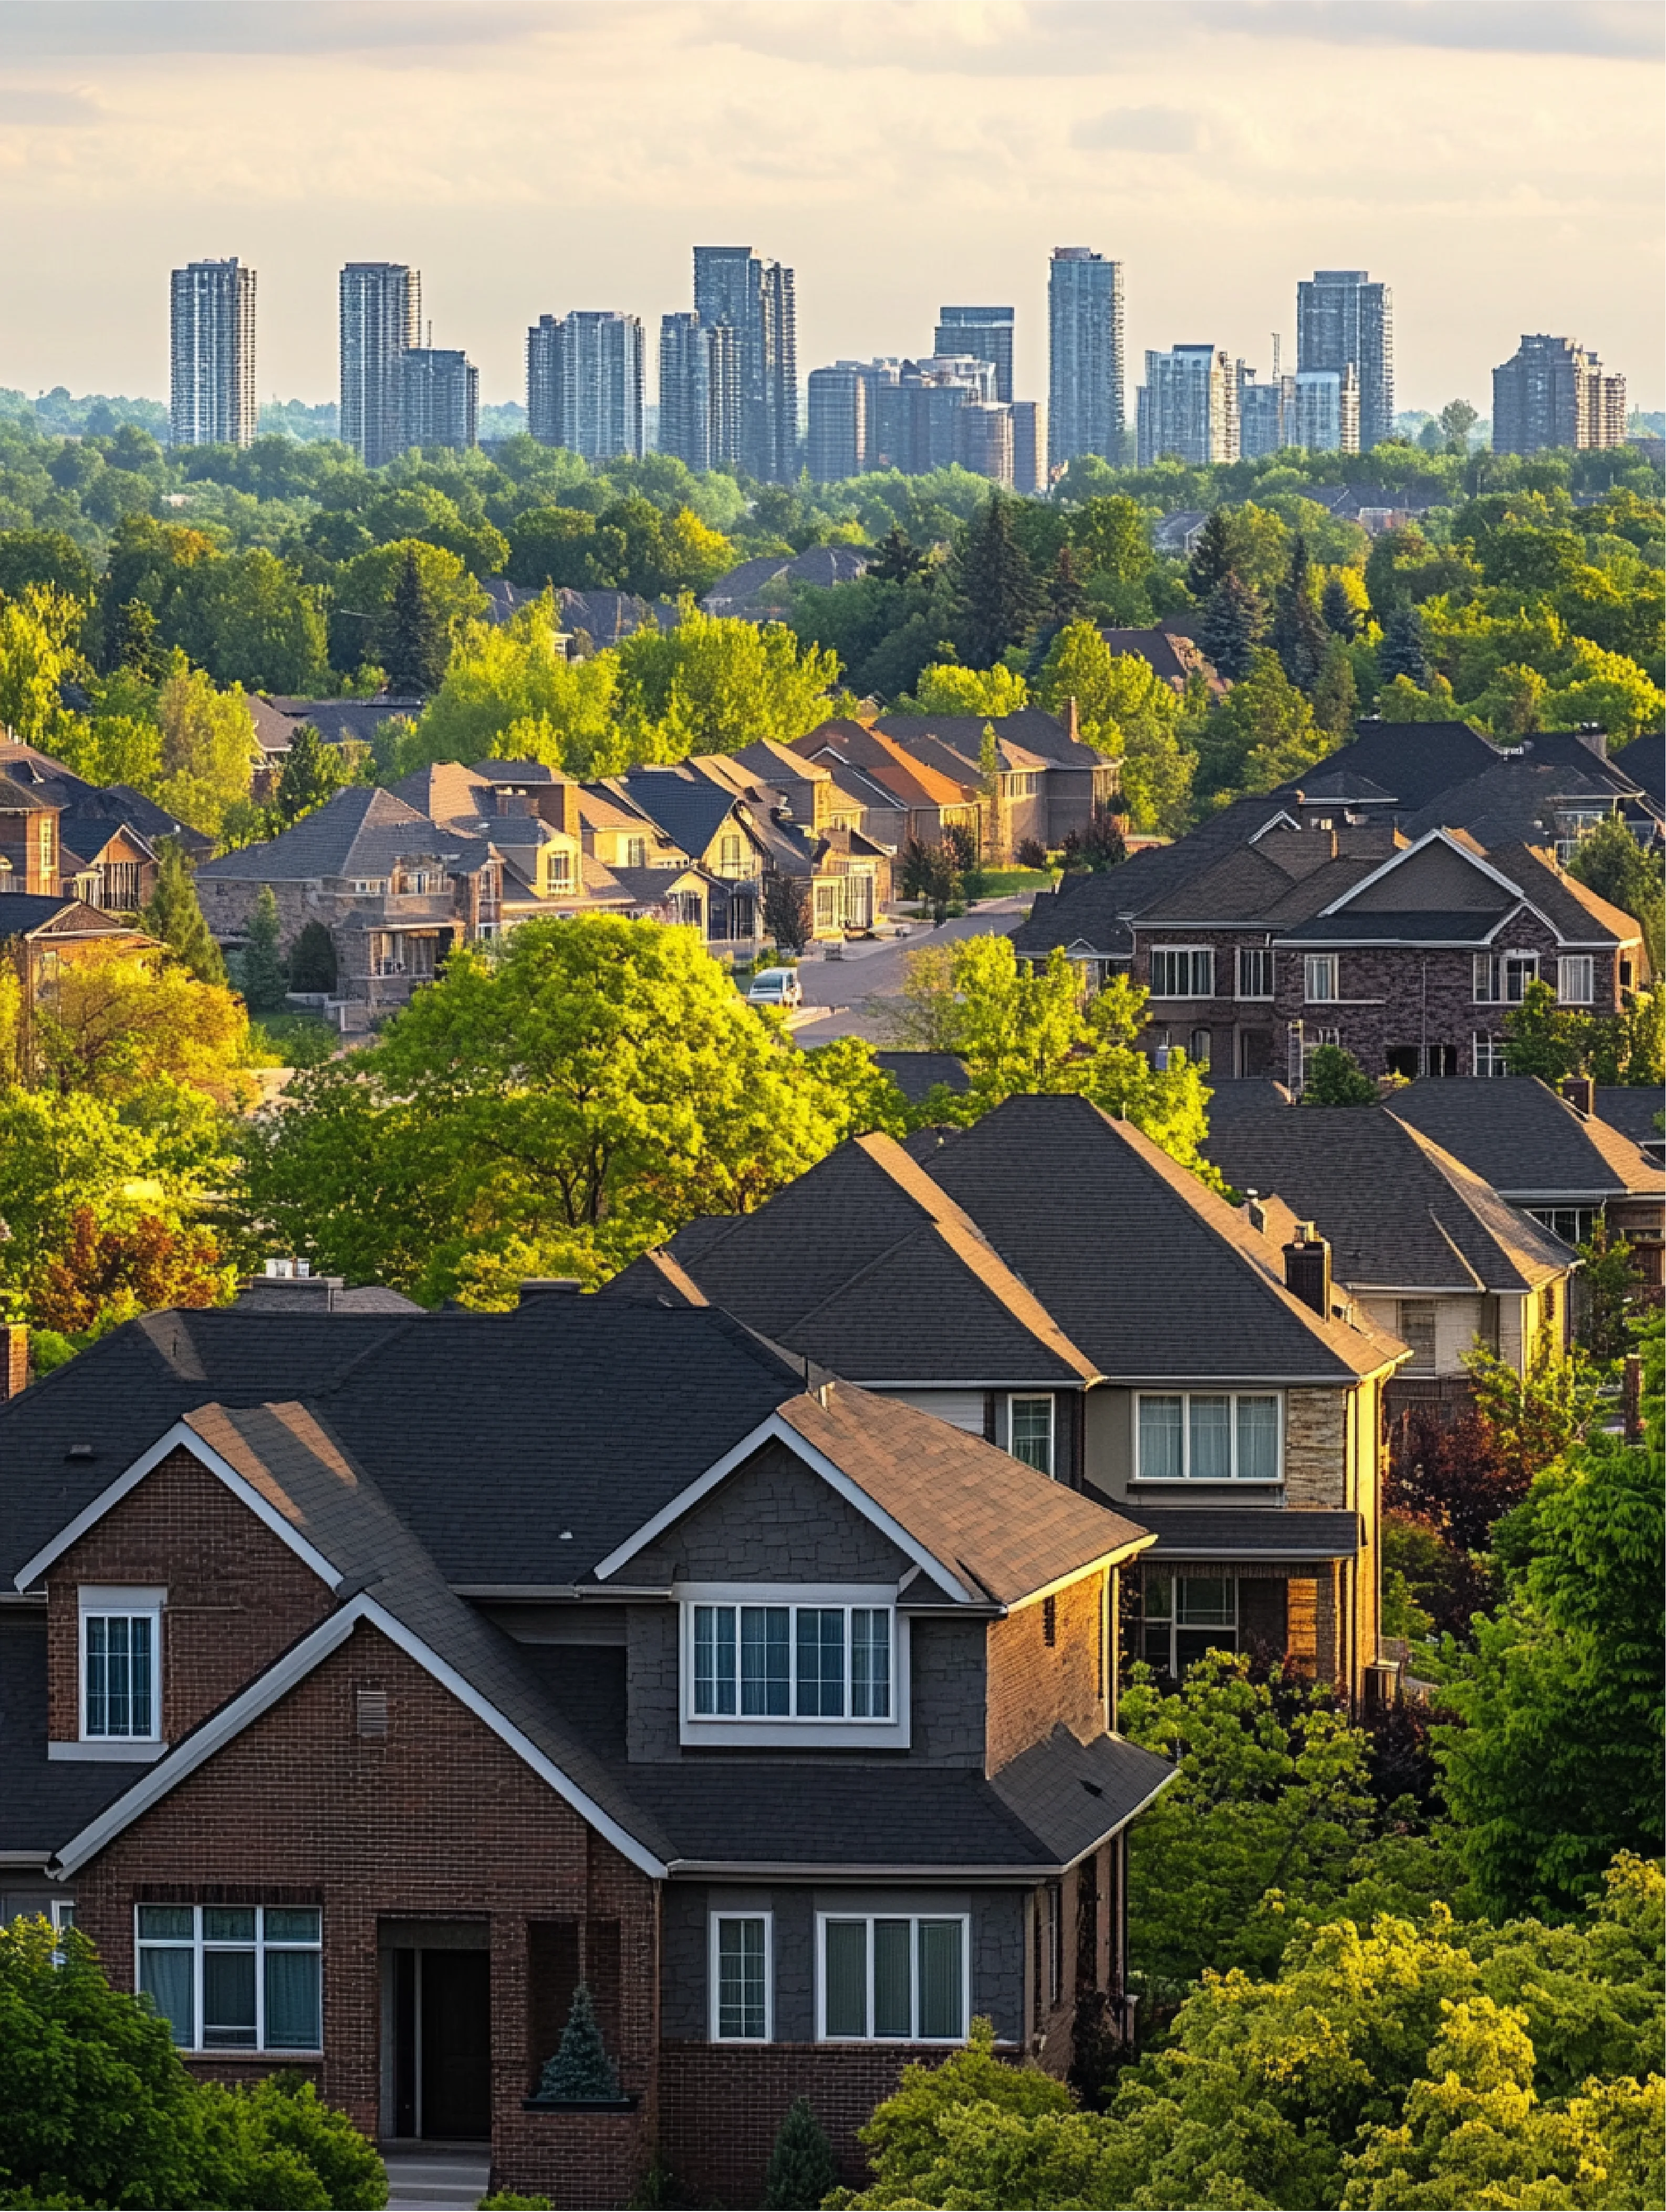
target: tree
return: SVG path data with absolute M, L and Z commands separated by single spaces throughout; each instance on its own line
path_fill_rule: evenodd
M 1039 611 L 1034 572 L 1012 529 L 1012 501 L 997 493 L 988 500 L 980 516 L 967 526 L 958 558 L 958 576 L 965 647 L 969 660 L 979 668 L 988 668 L 1009 647 L 1023 641 Z
M 337 959 L 333 939 L 325 925 L 314 918 L 304 924 L 293 945 L 289 957 L 289 988 L 296 993 L 334 993 L 337 984 Z
M 1641 924 L 1652 974 L 1658 978 L 1666 968 L 1666 865 L 1658 847 L 1645 853 L 1620 815 L 1609 815 L 1576 844 L 1567 863 L 1567 872 L 1610 904 Z
M 1289 680 L 1276 653 L 1262 647 L 1251 651 L 1250 670 L 1216 708 L 1200 739 L 1202 762 L 1213 787 L 1267 792 L 1302 774 L 1331 749 L 1332 739 L 1316 723 L 1310 702 Z
M 612 2103 L 621 2098 L 617 2073 L 605 2048 L 588 1986 L 581 1980 L 576 1986 L 558 2049 L 544 2066 L 538 2093 L 539 2099 L 554 2104 Z
M 204 1229 L 172 1225 L 155 1215 L 141 1214 L 131 1227 L 100 1224 L 91 1206 L 82 1205 L 71 1216 L 67 1242 L 47 1260 L 31 1304 L 33 1325 L 73 1337 L 143 1312 L 172 1308 L 208 1308 L 224 1303 L 234 1286 L 234 1271 L 214 1235 Z
M 779 950 L 795 957 L 801 954 L 813 933 L 813 920 L 809 891 L 801 878 L 776 872 L 766 877 L 763 902 L 763 919 L 765 929 Z
M 86 617 L 82 604 L 48 586 L 28 585 L 16 599 L 0 598 L 0 724 L 24 742 L 50 750 L 60 728 L 68 720 L 62 705 L 62 684 L 83 665 L 75 643 Z
M 178 642 L 221 684 L 238 683 L 252 690 L 309 696 L 328 682 L 327 629 L 319 591 L 304 583 L 296 569 L 264 546 L 246 552 L 198 564 L 181 589 L 175 631 Z
M 480 620 L 487 611 L 487 599 L 460 555 L 447 548 L 410 537 L 367 549 L 347 560 L 335 575 L 330 631 L 331 665 L 350 670 L 374 661 L 387 668 L 384 646 L 392 620 L 394 592 L 413 561 L 443 631 L 447 651 L 456 643 L 467 623 Z
M 246 1070 L 249 1040 L 246 1014 L 236 996 L 224 983 L 204 983 L 182 964 L 143 950 L 114 945 L 88 946 L 61 970 L 50 1001 L 37 1009 L 35 1080 L 64 1092 L 82 1091 L 121 1107 L 166 1084 L 182 1084 L 221 1105 L 246 1105 L 253 1094 Z
M 298 1077 L 284 1115 L 251 1128 L 241 1205 L 286 1246 L 352 1279 L 388 1281 L 430 1303 L 465 1291 L 472 1304 L 512 1303 L 520 1276 L 557 1273 L 598 1280 L 700 1214 L 751 1211 L 847 1135 L 855 1112 L 787 1040 L 759 1021 L 690 931 L 605 915 L 525 923 L 501 944 L 454 951 L 442 976 L 395 1017 L 375 1045 Z
M 1087 595 L 1079 579 L 1072 548 L 1068 542 L 1060 547 L 1046 592 L 1043 613 L 1044 621 L 1055 629 L 1079 617 L 1086 605 Z
M 1085 832 L 1067 831 L 1061 848 L 1064 868 L 1097 873 L 1121 864 L 1127 857 L 1123 817 L 1107 804 L 1096 805 Z
M 289 985 L 280 949 L 281 922 L 274 893 L 270 884 L 263 885 L 249 916 L 242 960 L 243 994 L 252 1012 L 257 1014 L 282 1011 Z
M 1348 1108 L 1374 1105 L 1379 1097 L 1376 1084 L 1366 1075 L 1353 1054 L 1338 1046 L 1321 1045 L 1309 1058 L 1300 1097 L 1301 1105 L 1319 1108 Z
M 1593 1360 L 1609 1364 L 1623 1357 L 1630 1346 L 1630 1322 L 1647 1293 L 1647 1283 L 1629 1241 L 1622 1235 L 1611 1236 L 1605 1218 L 1598 1218 L 1589 1237 L 1578 1247 L 1581 1265 L 1577 1308 L 1578 1342 Z
M 1061 550 L 1055 580 L 1067 573 L 1073 580 L 1078 569 L 1098 589 L 1137 584 L 1151 564 L 1151 515 L 1134 500 L 1120 494 L 1090 497 L 1070 517 L 1070 544 Z M 1073 619 L 1079 608 L 1059 615 L 1061 620 Z M 1065 554 L 1072 555 L 1068 572 L 1063 566 Z
M 987 668 L 968 668 L 950 662 L 925 667 L 916 683 L 911 702 L 898 702 L 898 712 L 923 715 L 970 715 L 1002 716 L 1019 711 L 1030 703 L 1029 688 L 1025 678 L 1000 664 Z
M 1457 398 L 1448 402 L 1440 413 L 1438 420 L 1446 451 L 1462 455 L 1468 453 L 1469 432 L 1479 418 L 1478 410 L 1466 400 Z
M 837 2183 L 837 2169 L 830 2143 L 807 2098 L 799 2097 L 789 2108 L 777 2132 L 768 2169 L 763 2203 L 766 2208 L 818 2208 Z
M 177 651 L 157 694 L 157 716 L 161 733 L 159 779 L 149 793 L 180 821 L 210 835 L 216 835 L 229 808 L 250 796 L 256 745 L 253 720 L 240 688 L 221 693 L 204 671 L 190 669 Z
M 1225 508 L 1218 507 L 1208 514 L 1190 556 L 1187 574 L 1187 585 L 1196 600 L 1207 602 L 1233 568 L 1236 550 Z
M 425 696 L 437 690 L 446 672 L 450 646 L 442 614 L 427 585 L 414 548 L 407 544 L 379 641 L 379 649 L 392 691 Z
M 30 586 L 46 587 L 90 607 L 96 595 L 97 581 L 92 564 L 81 547 L 62 529 L 16 529 L 0 531 L 0 597 L 17 600 Z
M 664 631 L 653 625 L 639 629 L 614 649 L 618 677 L 617 718 L 634 761 L 670 763 L 697 752 L 733 750 L 764 738 L 789 744 L 817 726 L 830 712 L 827 695 L 840 676 L 839 662 L 832 653 L 800 645 L 793 632 L 780 623 L 760 623 L 705 616 L 684 600 L 675 628 Z
M 226 970 L 222 957 L 203 915 L 188 861 L 176 839 L 163 839 L 157 847 L 158 872 L 155 887 L 138 917 L 145 933 L 165 945 L 170 956 L 204 985 L 225 985 Z
M 895 521 L 882 539 L 866 572 L 877 580 L 905 585 L 928 568 L 929 556 L 909 539 Z
M 1326 627 L 1346 643 L 1350 642 L 1359 634 L 1359 616 L 1353 599 L 1340 574 L 1333 574 L 1328 579 L 1321 596 L 1320 611 Z
M 1325 629 L 1313 596 L 1311 570 L 1305 538 L 1298 532 L 1292 544 L 1289 569 L 1276 593 L 1271 635 L 1273 645 L 1292 684 L 1310 693 L 1325 663 L 1328 641 Z
M 163 658 L 157 636 L 158 622 L 155 611 L 143 599 L 136 598 L 125 603 L 117 612 L 112 639 L 112 665 L 153 684 L 160 680 L 162 672 Z
M 1081 739 L 1107 755 L 1123 757 L 1123 788 L 1134 823 L 1140 830 L 1178 834 L 1184 827 L 1196 757 L 1181 744 L 1183 704 L 1141 655 L 1113 653 L 1093 623 L 1083 621 L 1067 624 L 1051 642 L 1037 679 L 1037 702 L 1061 714 L 1075 700 Z
M 1260 600 L 1233 571 L 1229 570 L 1208 592 L 1197 628 L 1196 641 L 1218 673 L 1235 683 L 1249 674 L 1254 645 L 1262 629 L 1264 616 Z
M 1504 1023 L 1509 1071 L 1513 1076 L 1536 1077 L 1556 1088 L 1583 1066 L 1590 1044 L 1590 1017 L 1560 1006 L 1553 985 L 1536 979 L 1526 984 L 1521 1004 L 1508 1013 Z
M 295 733 L 279 775 L 274 804 L 278 820 L 287 828 L 318 808 L 353 780 L 351 771 L 340 746 L 326 745 L 312 723 L 302 722 Z
M 1424 643 L 1422 619 L 1416 607 L 1402 606 L 1389 611 L 1383 621 L 1382 639 L 1377 653 L 1379 677 L 1385 684 L 1402 676 L 1418 686 L 1426 685 L 1431 672 Z
M 505 626 L 470 628 L 453 655 L 442 684 L 401 753 L 401 768 L 443 760 L 475 761 L 496 757 L 537 760 L 567 775 L 587 778 L 618 772 L 642 756 L 621 727 L 617 712 L 620 669 L 617 655 L 607 651 L 570 661 L 557 640 L 554 606 L 547 602 L 522 610 Z
M 1316 726 L 1329 736 L 1341 742 L 1350 734 L 1359 708 L 1359 694 L 1352 659 L 1341 638 L 1333 636 L 1325 652 L 1323 664 L 1310 694 Z

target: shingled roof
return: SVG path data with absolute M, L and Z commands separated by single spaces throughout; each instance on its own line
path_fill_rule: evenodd
M 1505 1197 L 1517 1201 L 1596 1205 L 1624 1194 L 1662 1194 L 1663 1172 L 1626 1135 L 1599 1117 L 1587 1116 L 1535 1077 L 1423 1079 L 1395 1093 L 1387 1110 L 1430 1138 Z
M 201 866 L 200 879 L 267 883 L 386 877 L 399 859 L 432 853 L 461 866 L 480 866 L 488 851 L 483 838 L 435 823 L 389 790 L 355 785 L 342 791 L 271 842 L 234 850 Z

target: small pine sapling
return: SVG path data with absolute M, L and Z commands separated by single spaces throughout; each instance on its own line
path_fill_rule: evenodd
M 790 2106 L 779 2129 L 769 2165 L 763 2203 L 773 2212 L 788 2212 L 789 2208 L 817 2208 L 838 2185 L 838 2175 L 831 2144 L 806 2098 L 800 2097 Z
M 621 2093 L 617 2072 L 605 2051 L 588 1987 L 581 1981 L 576 1987 L 558 2050 L 544 2068 L 538 2094 L 541 2100 L 556 2103 L 604 2103 L 618 2101 Z

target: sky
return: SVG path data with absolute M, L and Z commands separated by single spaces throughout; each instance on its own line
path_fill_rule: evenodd
M 940 302 L 1014 304 L 1018 396 L 1045 396 L 1045 264 L 1055 245 L 1085 245 L 1125 264 L 1130 398 L 1145 347 L 1209 341 L 1268 373 L 1275 330 L 1293 367 L 1294 284 L 1317 267 L 1364 267 L 1394 288 L 1399 406 L 1435 408 L 1458 395 L 1490 411 L 1490 372 L 1528 329 L 1575 336 L 1627 375 L 1633 405 L 1663 406 L 1662 11 L 1653 0 L 0 0 L 0 386 L 166 396 L 167 271 L 186 259 L 236 254 L 258 270 L 259 392 L 317 401 L 335 396 L 336 270 L 346 258 L 404 260 L 420 267 L 435 343 L 467 348 L 487 401 L 523 398 L 525 329 L 543 313 L 602 307 L 658 316 L 691 305 L 691 246 L 742 242 L 796 269 L 800 372 L 836 356 L 928 352 Z

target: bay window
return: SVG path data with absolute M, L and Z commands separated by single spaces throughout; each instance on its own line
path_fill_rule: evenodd
M 1276 1394 L 1237 1394 L 1223 1392 L 1137 1393 L 1136 1397 L 1136 1478 L 1141 1481 L 1276 1482 L 1281 1480 L 1281 1401 Z
M 191 2051 L 318 2051 L 321 2047 L 321 1913 L 318 1908 L 141 1905 L 136 1909 L 137 1988 L 168 2022 L 175 2045 Z
M 968 1922 L 965 1916 L 873 1916 L 818 1915 L 818 2035 L 821 2040 L 964 2042 L 968 2032 Z

